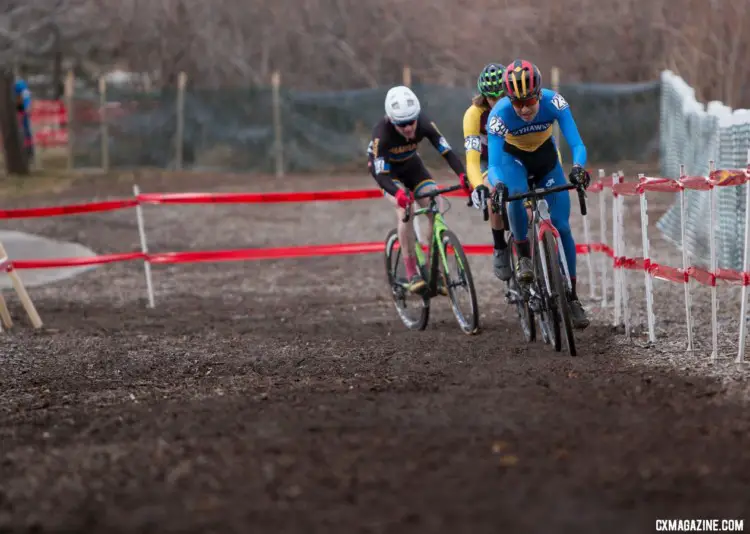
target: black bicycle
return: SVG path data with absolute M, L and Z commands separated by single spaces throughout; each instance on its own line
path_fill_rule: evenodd
M 529 222 L 531 256 L 535 280 L 531 284 L 521 283 L 516 277 L 519 255 L 512 234 L 509 242 L 512 274 L 506 285 L 506 301 L 515 306 L 527 342 L 535 341 L 537 317 L 544 342 L 554 344 L 555 350 L 561 352 L 563 333 L 568 351 L 573 357 L 577 354 L 570 308 L 570 295 L 572 288 L 568 264 L 558 231 L 551 220 L 548 203 L 543 197 L 553 193 L 577 189 L 582 216 L 586 214 L 585 190 L 582 185 L 569 184 L 547 188 L 533 188 L 534 177 L 528 179 L 530 189 L 527 193 L 509 196 L 508 191 L 502 184 L 498 184 L 491 198 L 493 209 L 502 215 L 506 228 L 509 228 L 506 203 L 522 199 L 531 211 Z

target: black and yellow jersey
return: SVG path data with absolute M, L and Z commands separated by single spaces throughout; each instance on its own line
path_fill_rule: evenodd
M 372 139 L 368 147 L 368 162 L 372 176 L 384 190 L 391 194 L 397 193 L 397 188 L 390 176 L 392 166 L 397 166 L 405 163 L 416 155 L 419 144 L 425 137 L 446 160 L 452 169 L 457 175 L 464 172 L 463 164 L 453 151 L 450 145 L 434 123 L 423 112 L 418 119 L 415 135 L 412 139 L 406 139 L 385 116 L 373 128 Z

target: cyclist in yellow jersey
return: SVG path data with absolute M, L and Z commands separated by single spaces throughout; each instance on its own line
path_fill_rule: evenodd
M 486 123 L 490 112 L 498 100 L 504 96 L 503 78 L 504 66 L 497 63 L 489 63 L 480 73 L 477 83 L 479 94 L 473 98 L 472 104 L 466 111 L 463 118 L 463 127 L 468 183 L 463 184 L 466 191 L 471 194 L 473 203 L 476 208 L 483 209 L 493 189 L 487 178 L 488 156 Z M 502 217 L 493 211 L 490 216 L 490 222 L 493 239 L 493 267 L 495 275 L 500 279 L 506 281 L 511 277 L 510 260 Z

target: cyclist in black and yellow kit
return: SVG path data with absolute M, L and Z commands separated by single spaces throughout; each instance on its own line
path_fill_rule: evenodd
M 498 63 L 490 63 L 484 67 L 478 78 L 477 85 L 479 93 L 472 101 L 472 105 L 466 110 L 463 119 L 464 145 L 465 146 L 468 183 L 463 186 L 472 196 L 472 200 L 476 208 L 484 206 L 491 193 L 492 187 L 487 179 L 488 159 L 488 151 L 486 126 L 488 117 L 496 102 L 504 96 L 503 79 L 504 66 Z M 493 255 L 493 266 L 495 275 L 506 282 L 511 276 L 510 260 L 502 217 L 493 211 L 490 217 L 494 248 Z
M 388 91 L 385 101 L 386 115 L 373 128 L 372 139 L 368 147 L 368 167 L 371 174 L 383 190 L 386 196 L 397 208 L 399 241 L 402 245 L 403 257 L 410 291 L 418 292 L 426 285 L 419 270 L 414 250 L 415 240 L 411 219 L 407 224 L 403 222 L 406 207 L 414 201 L 414 195 L 421 192 L 428 192 L 437 188 L 436 183 L 417 152 L 418 146 L 423 139 L 427 139 L 442 156 L 457 176 L 462 184 L 466 182 L 464 166 L 436 125 L 422 110 L 419 100 L 412 90 L 404 86 L 395 86 Z M 427 242 L 432 239 L 432 214 L 429 214 Z M 438 291 L 444 295 L 448 295 L 441 279 L 438 279 Z M 416 200 L 420 206 L 426 207 L 430 200 L 424 198 Z

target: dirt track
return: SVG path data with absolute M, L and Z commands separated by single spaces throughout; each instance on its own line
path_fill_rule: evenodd
M 526 345 L 490 271 L 488 257 L 471 257 L 480 297 L 484 333 L 470 338 L 459 333 L 446 298 L 434 301 L 430 327 L 423 333 L 407 332 L 399 322 L 388 296 L 380 255 L 155 267 L 156 310 L 145 309 L 145 283 L 141 264 L 112 264 L 60 285 L 30 291 L 48 328 L 34 333 L 24 323 L 16 297 L 7 297 L 18 324 L 0 348 L 0 532 L 451 532 L 586 532 L 653 533 L 655 518 L 717 517 L 750 519 L 747 491 L 750 475 L 747 407 L 726 395 L 726 380 L 677 373 L 668 366 L 645 366 L 647 352 L 626 344 L 604 323 L 605 311 L 592 310 L 598 321 L 579 337 L 582 356 L 574 359 L 540 344 Z M 156 251 L 381 240 L 395 221 L 382 201 L 300 205 L 147 207 L 149 247 Z M 2 226 L 80 242 L 101 253 L 135 250 L 139 245 L 133 210 L 73 217 L 6 222 Z M 171 180 L 143 174 L 136 178 L 143 191 L 236 190 L 305 190 L 373 186 L 368 177 L 289 179 L 185 176 Z M 11 206 L 50 204 L 129 195 L 133 182 L 90 179 L 53 198 L 31 197 Z M 490 236 L 480 217 L 456 198 L 446 220 L 465 243 L 485 243 Z M 675 308 L 673 322 L 679 325 L 681 309 L 665 300 L 661 308 Z

